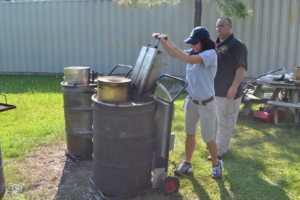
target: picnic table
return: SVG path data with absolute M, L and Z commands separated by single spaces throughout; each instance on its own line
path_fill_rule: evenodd
M 244 114 L 249 116 L 253 103 L 259 103 L 271 105 L 275 107 L 275 124 L 278 124 L 278 116 L 276 113 L 279 107 L 287 108 L 292 111 L 295 115 L 295 124 L 299 124 L 299 108 L 300 110 L 299 98 L 300 82 L 294 81 L 287 79 L 281 81 L 277 81 L 272 77 L 263 77 L 256 80 L 257 85 L 254 90 L 252 94 L 246 94 L 245 109 Z M 261 88 L 267 88 L 273 91 L 270 98 L 264 98 L 257 96 L 264 90 Z M 281 91 L 283 91 L 284 96 L 283 101 L 278 101 L 277 97 Z

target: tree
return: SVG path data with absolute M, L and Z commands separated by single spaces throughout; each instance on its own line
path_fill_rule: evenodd
M 249 9 L 245 1 L 246 0 L 207 0 L 210 1 L 215 1 L 218 9 L 221 13 L 222 15 L 230 17 L 234 17 L 240 19 L 244 19 L 250 16 L 252 16 L 253 12 L 253 11 Z
M 235 18 L 244 19 L 247 17 L 252 15 L 252 10 L 249 9 L 245 1 L 246 0 L 206 0 L 209 2 L 215 2 L 219 11 L 220 11 L 223 16 L 233 17 Z M 174 5 L 178 4 L 181 0 L 113 0 L 115 1 L 119 4 L 124 6 L 128 6 L 134 8 L 138 7 L 139 6 L 150 8 L 162 4 Z M 195 2 L 194 26 L 194 27 L 199 26 L 201 26 L 202 8 L 202 0 L 194 0 Z
M 195 6 L 194 21 L 194 27 L 201 26 L 202 10 L 202 0 L 195 0 Z
M 134 8 L 135 8 L 139 6 L 150 8 L 154 6 L 156 6 L 162 4 L 175 5 L 179 3 L 181 1 L 179 0 L 113 0 L 116 2 L 120 5 L 124 6 L 128 6 Z

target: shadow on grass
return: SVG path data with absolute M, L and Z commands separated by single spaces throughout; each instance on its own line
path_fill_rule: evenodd
M 263 150 L 269 146 L 272 148 L 276 148 L 278 150 L 272 154 L 271 156 L 279 159 L 294 160 L 294 162 L 300 162 L 299 153 L 300 155 L 300 150 L 295 144 L 300 140 L 300 136 L 299 131 L 300 131 L 300 127 L 294 126 L 276 126 L 272 123 L 266 123 L 260 122 L 251 117 L 251 119 L 246 119 L 245 116 L 239 116 L 239 120 L 237 125 L 241 127 L 246 132 L 243 132 L 239 127 L 237 133 L 232 136 L 236 138 L 236 144 L 242 147 L 247 146 L 251 148 L 256 151 L 261 151 L 261 155 L 257 155 L 257 158 L 263 159 Z M 289 120 L 293 117 L 291 113 L 287 112 L 285 120 Z M 249 132 L 249 134 L 246 133 Z
M 203 187 L 199 182 L 197 179 L 192 178 L 193 177 L 194 177 L 193 173 L 192 173 L 189 175 L 191 178 L 190 180 L 199 199 L 208 200 L 212 200 L 212 199 L 204 188 L 208 186 Z M 217 181 L 220 188 L 220 199 L 232 199 L 231 196 L 227 190 L 223 182 L 227 180 L 219 179 L 215 180 Z
M 280 180 L 279 176 L 290 176 L 281 172 L 288 170 L 289 163 L 300 163 L 299 153 L 300 155 L 300 149 L 296 142 L 300 140 L 299 127 L 289 126 L 276 126 L 272 123 L 264 123 L 258 121 L 251 116 L 245 116 L 241 115 L 238 120 L 237 126 L 233 135 L 233 140 L 231 143 L 231 149 L 225 155 L 223 159 L 225 166 L 225 170 L 227 173 L 223 178 L 228 181 L 230 190 L 233 196 L 230 198 L 237 199 L 276 199 L 280 200 L 291 199 L 287 194 L 283 188 L 293 188 L 293 180 L 289 183 L 283 178 Z M 227 199 L 226 187 L 219 181 L 219 185 L 222 199 Z M 276 184 L 271 182 L 268 177 L 268 176 L 276 180 Z M 290 113 L 287 113 L 286 120 L 290 119 Z
M 265 166 L 258 160 L 254 159 L 249 156 L 231 152 L 232 151 L 228 151 L 224 160 L 224 168 L 227 173 L 223 176 L 223 180 L 218 181 L 221 193 L 220 195 L 221 199 L 265 199 L 282 200 L 286 200 L 290 199 L 285 192 L 264 179 L 263 175 L 262 175 L 265 170 Z M 229 183 L 229 190 L 232 191 L 230 196 L 227 189 L 224 184 L 225 181 Z M 243 167 L 241 169 L 241 163 L 243 163 Z
M 199 198 L 200 199 L 210 200 L 211 199 L 206 191 L 197 180 L 198 179 L 190 179 L 193 186 L 197 195 Z M 193 177 L 194 177 L 194 175 L 190 176 Z

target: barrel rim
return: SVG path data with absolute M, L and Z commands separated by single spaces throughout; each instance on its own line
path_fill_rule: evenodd
M 97 82 L 109 83 L 114 84 L 129 83 L 131 82 L 131 79 L 129 78 L 117 76 L 101 76 L 103 77 L 99 77 L 97 78 Z
M 90 67 L 86 66 L 68 66 L 70 67 L 65 67 L 64 69 L 64 73 L 67 74 L 89 74 Z M 69 73 L 70 72 L 72 73 Z
M 62 81 L 61 84 L 62 86 L 67 87 L 75 87 L 73 88 L 82 87 L 96 87 L 97 85 L 97 83 L 91 83 L 84 85 L 78 85 L 74 84 L 76 85 L 72 84 L 66 84 L 65 81 Z
M 115 102 L 110 103 L 101 101 L 97 98 L 97 94 L 95 94 L 92 96 L 92 100 L 96 103 L 98 103 L 106 106 L 115 107 L 129 107 L 144 106 L 153 104 L 154 103 L 153 99 L 152 101 L 144 102 L 136 102 L 130 101 L 121 103 Z

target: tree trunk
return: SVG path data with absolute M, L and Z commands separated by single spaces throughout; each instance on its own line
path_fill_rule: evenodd
M 202 10 L 202 0 L 195 0 L 195 8 L 194 23 L 194 27 L 201 26 L 201 22 Z

